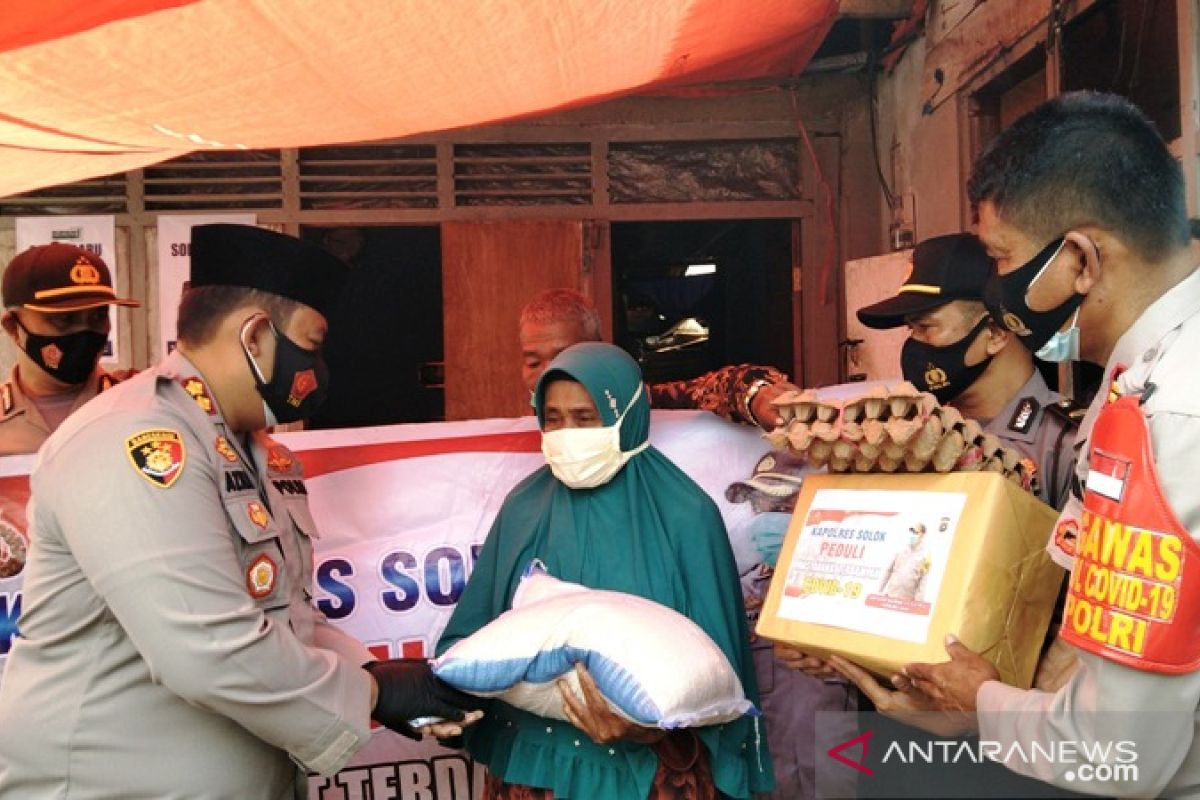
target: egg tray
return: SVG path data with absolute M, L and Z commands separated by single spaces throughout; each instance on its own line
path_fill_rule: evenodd
M 1030 492 L 1037 492 L 1036 467 L 1018 451 L 1004 446 L 996 436 L 985 432 L 976 420 L 964 418 L 956 408 L 941 405 L 933 395 L 919 391 L 909 382 L 871 387 L 859 396 L 837 399 L 821 399 L 813 389 L 786 392 L 772 401 L 783 422 L 766 436 L 774 448 L 805 458 L 811 467 L 844 473 L 987 471 L 1000 473 Z

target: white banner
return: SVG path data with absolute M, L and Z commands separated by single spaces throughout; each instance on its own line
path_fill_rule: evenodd
M 361 640 L 381 657 L 430 655 L 472 570 L 476 555 L 505 496 L 515 484 L 543 463 L 534 418 L 520 418 L 293 433 L 277 437 L 303 460 L 309 499 L 320 534 L 315 551 L 315 603 L 330 620 Z M 332 779 L 310 777 L 311 800 L 353 800 L 384 797 L 459 800 L 480 797 L 480 771 L 463 753 L 441 749 L 434 741 L 415 743 L 381 728 L 345 769 Z M 728 520 L 746 511 L 725 500 L 728 484 L 748 478 L 768 447 L 757 430 L 728 423 L 705 411 L 654 411 L 651 441 L 712 496 Z M 25 528 L 24 508 L 33 456 L 0 459 L 0 531 Z M 20 575 L 0 580 L 0 655 L 8 652 L 20 611 Z
M 178 306 L 183 286 L 190 274 L 190 254 L 191 228 L 197 225 L 215 223 L 226 223 L 248 225 L 256 225 L 256 215 L 252 213 L 228 214 L 158 215 L 157 220 L 157 304 L 159 333 L 158 346 L 158 357 L 164 357 L 174 349 Z
M 109 268 L 114 287 L 121 294 L 118 263 L 115 248 L 115 218 L 110 215 L 96 216 L 65 216 L 17 217 L 15 221 L 15 252 L 19 254 L 32 246 L 60 242 L 77 246 L 91 252 L 100 257 Z M 114 364 L 119 361 L 116 307 L 111 305 L 109 310 L 112 332 L 103 352 L 102 361 Z

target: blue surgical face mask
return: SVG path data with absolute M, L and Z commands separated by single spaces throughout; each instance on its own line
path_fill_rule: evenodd
M 1069 327 L 1065 330 L 1056 331 L 1044 345 L 1035 352 L 1036 357 L 1047 362 L 1056 362 L 1079 361 L 1080 346 L 1078 322 L 1079 311 L 1077 309 Z

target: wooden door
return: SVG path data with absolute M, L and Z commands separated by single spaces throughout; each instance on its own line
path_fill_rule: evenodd
M 445 365 L 445 408 L 447 420 L 520 416 L 530 413 L 529 398 L 521 383 L 518 320 L 520 309 L 534 294 L 547 288 L 564 287 L 585 290 L 584 223 L 578 220 L 545 220 L 541 221 L 452 222 L 442 223 L 442 247 Z

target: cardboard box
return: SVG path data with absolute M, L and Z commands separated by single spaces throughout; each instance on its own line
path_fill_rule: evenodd
M 789 643 L 815 655 L 838 654 L 886 677 L 909 662 L 945 662 L 944 636 L 950 632 L 994 664 L 1007 684 L 1029 688 L 1064 573 L 1043 550 L 1058 513 L 997 473 L 965 472 L 944 474 L 848 475 L 812 475 L 805 479 L 756 630 L 764 638 Z

